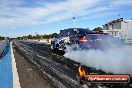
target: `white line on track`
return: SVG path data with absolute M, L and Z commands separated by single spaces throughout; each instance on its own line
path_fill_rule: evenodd
M 11 47 L 11 53 L 12 65 L 13 78 L 13 88 L 21 88 L 20 85 L 19 78 L 16 66 L 16 64 L 13 52 L 12 43 L 12 41 L 10 45 Z

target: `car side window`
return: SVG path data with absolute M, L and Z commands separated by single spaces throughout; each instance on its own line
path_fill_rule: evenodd
M 63 36 L 63 32 L 61 32 L 58 36 L 58 38 L 61 38 Z
M 66 31 L 64 31 L 60 33 L 58 37 L 61 38 L 62 37 L 66 37 Z
M 67 36 L 71 36 L 74 35 L 73 30 L 70 30 L 67 34 L 69 35 Z
M 67 31 L 64 31 L 63 33 L 63 37 L 67 37 Z

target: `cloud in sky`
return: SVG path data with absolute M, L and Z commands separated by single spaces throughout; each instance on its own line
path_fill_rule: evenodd
M 99 17 L 106 15 L 111 15 L 112 13 L 116 13 L 116 12 L 120 7 L 128 5 L 132 5 L 132 1 L 130 0 L 0 0 L 0 9 L 1 7 L 0 14 L 0 29 L 5 28 L 21 26 L 39 24 L 46 24 L 58 22 L 65 21 L 65 20 L 72 19 L 73 16 L 78 17 L 86 18 L 89 19 L 93 19 Z
M 69 0 L 61 1 L 59 0 L 57 3 L 57 0 L 56 1 L 56 3 L 48 2 L 47 1 L 49 0 L 37 0 L 39 1 L 33 0 L 29 0 L 27 3 L 27 0 L 1 0 L 0 3 L 0 8 L 2 8 L 0 11 L 0 26 L 3 27 L 19 25 L 33 24 L 42 23 L 51 23 L 53 22 L 65 20 L 72 17 L 73 16 L 88 16 L 90 17 L 95 14 L 100 14 L 104 12 L 115 11 L 113 10 L 117 9 L 112 7 L 116 7 L 127 4 L 132 4 L 132 1 L 130 0 L 113 0 L 109 1 L 105 0 Z M 103 4 L 106 2 L 110 2 L 110 4 Z
M 0 23 L 1 23 L 0 26 L 16 25 L 17 23 L 17 25 L 21 24 L 24 25 L 22 24 L 26 24 L 30 23 L 28 24 L 41 23 L 48 23 L 58 21 L 64 20 L 75 15 L 78 16 L 87 14 L 85 10 L 89 8 L 98 1 L 93 0 L 93 1 L 84 0 L 86 1 L 77 1 L 73 0 L 63 1 L 53 4 L 55 3 L 47 3 L 45 4 L 44 2 L 45 5 L 33 7 L 20 7 L 24 5 L 21 4 L 25 4 L 21 1 L 19 2 L 15 2 L 15 0 L 14 0 L 14 3 L 12 2 L 5 3 L 7 2 L 2 2 L 2 7 L 0 7 L 5 9 L 1 10 Z M 42 0 L 41 3 L 43 3 Z

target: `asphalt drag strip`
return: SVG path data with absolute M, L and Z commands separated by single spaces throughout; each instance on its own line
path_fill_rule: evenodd
M 76 80 L 73 78 L 75 78 L 74 71 L 68 68 L 66 68 L 68 67 L 60 63 L 56 62 L 51 59 L 50 60 L 50 55 L 48 55 L 52 53 L 53 52 L 48 52 L 50 49 L 47 48 L 47 46 L 43 48 L 43 53 L 40 49 L 40 52 L 38 51 L 39 49 L 37 47 L 35 48 L 34 46 L 33 48 L 29 46 L 27 46 L 27 45 L 20 42 L 14 42 L 14 45 L 16 49 L 20 52 L 22 52 L 20 53 L 24 55 L 23 56 L 27 57 L 25 58 L 26 60 L 31 62 L 43 72 L 43 74 L 49 77 L 49 79 L 51 79 L 53 85 L 57 85 L 57 87 L 62 88 L 80 88 L 80 86 Z M 36 46 L 36 43 L 35 45 Z M 42 49 L 42 46 L 41 47 Z
M 59 85 L 56 87 L 63 88 L 82 88 L 79 83 L 77 81 L 76 77 L 76 73 L 79 63 L 77 62 L 75 62 L 67 58 L 63 57 L 63 55 L 59 55 L 58 53 L 54 52 L 52 52 L 49 45 L 43 44 L 39 44 L 27 42 L 19 41 L 14 41 L 14 46 L 19 50 L 16 52 L 20 51 L 26 58 L 25 57 L 26 61 L 28 61 L 33 62 L 35 65 L 48 75 L 49 75 L 49 78 L 53 79 L 56 85 L 57 84 Z M 120 88 L 129 88 L 128 84 L 120 84 L 122 83 L 116 84 L 91 84 L 87 83 L 88 88 Z M 100 70 L 96 70 L 96 69 L 84 66 L 86 73 L 88 72 L 88 74 L 113 74 L 111 73 L 106 73 Z M 84 87 L 83 88 L 87 88 L 85 87 Z M 52 84 L 54 84 L 53 82 Z M 45 86 L 44 88 L 46 88 Z
M 22 54 L 21 56 L 21 53 L 18 52 L 18 49 L 17 51 L 14 47 L 13 49 L 14 49 L 13 51 L 16 63 L 16 65 L 19 77 L 20 84 L 21 88 L 56 88 L 56 86 L 52 84 L 50 80 L 45 76 L 44 76 L 40 70 L 41 69 L 39 69 L 29 61 L 26 59 L 25 58 Z

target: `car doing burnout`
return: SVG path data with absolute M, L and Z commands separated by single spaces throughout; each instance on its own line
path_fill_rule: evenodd
M 104 33 L 96 33 L 92 31 L 88 30 L 90 29 L 78 28 L 70 28 L 68 29 L 60 30 L 60 32 L 58 36 L 52 39 L 51 44 L 51 49 L 54 50 L 56 49 L 65 51 L 68 49 L 66 48 L 70 46 L 72 50 L 87 49 L 95 49 L 99 48 L 101 43 L 100 43 L 105 35 L 106 36 L 108 35 Z

